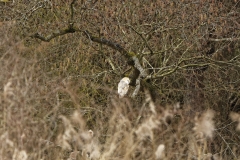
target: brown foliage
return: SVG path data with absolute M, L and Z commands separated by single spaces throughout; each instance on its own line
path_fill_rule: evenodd
M 238 112 L 240 111 L 239 80 L 240 39 L 239 34 L 239 1 L 230 2 L 210 0 L 183 0 L 178 2 L 166 0 L 148 1 L 96 1 L 76 0 L 62 1 L 58 0 L 48 1 L 16 1 L 0 2 L 0 81 L 1 119 L 0 138 L 2 143 L 0 155 L 1 159 L 53 159 L 99 159 L 152 159 L 156 158 L 175 159 L 208 159 L 212 157 L 216 159 L 238 159 L 240 155 L 238 150 L 240 141 L 235 123 L 231 123 L 231 120 L 239 123 Z M 116 98 L 117 84 L 123 76 L 131 77 L 130 89 L 127 97 L 120 100 Z M 130 98 L 138 83 L 141 86 L 134 99 Z M 175 105 L 166 105 L 180 102 L 181 109 Z

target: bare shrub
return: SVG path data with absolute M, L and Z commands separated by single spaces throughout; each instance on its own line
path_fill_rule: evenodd
M 239 131 L 239 59 L 239 1 L 222 1 L 206 0 L 194 1 L 190 0 L 174 1 L 164 0 L 152 1 L 79 1 L 75 0 L 61 1 L 57 0 L 33 1 L 12 1 L 4 2 L 0 1 L 0 116 L 0 159 L 69 159 L 140 159 L 240 159 L 239 143 L 240 145 Z M 117 84 L 122 77 L 130 77 L 129 92 L 121 100 L 117 96 Z

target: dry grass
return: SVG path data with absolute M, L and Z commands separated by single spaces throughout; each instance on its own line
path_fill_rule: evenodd
M 222 128 L 217 128 L 215 121 L 219 119 L 214 116 L 214 110 L 208 110 L 194 119 L 188 117 L 186 106 L 182 106 L 178 103 L 166 106 L 162 106 L 153 102 L 148 91 L 144 91 L 143 101 L 140 103 L 128 98 L 119 99 L 115 94 L 116 86 L 112 89 L 108 87 L 99 87 L 94 81 L 90 82 L 80 78 L 76 81 L 44 72 L 42 59 L 35 55 L 30 58 L 24 55 L 29 52 L 40 52 L 37 50 L 23 47 L 22 42 L 14 43 L 14 37 L 4 37 L 5 33 L 1 38 L 5 39 L 1 43 L 0 72 L 0 98 L 1 104 L 0 111 L 0 159 L 5 160 L 11 159 L 16 160 L 39 159 L 66 159 L 70 160 L 81 159 L 99 159 L 103 160 L 132 159 L 136 160 L 145 159 L 197 159 L 205 160 L 212 159 L 216 160 L 225 159 L 240 159 L 239 144 L 237 140 L 233 138 L 233 143 L 226 142 L 228 135 L 224 133 Z M 103 92 L 107 101 L 106 103 L 96 102 L 96 99 L 89 97 L 87 89 L 97 92 L 103 91 L 96 94 L 101 98 Z M 232 112 L 231 117 L 233 121 L 237 121 L 239 131 L 239 114 Z M 232 133 L 239 137 L 239 133 L 231 130 Z M 231 126 L 237 127 L 229 123 L 225 127 Z

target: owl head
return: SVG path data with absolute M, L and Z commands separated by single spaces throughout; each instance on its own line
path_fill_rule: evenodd
M 130 79 L 127 77 L 125 77 L 120 80 L 123 81 L 128 84 L 130 83 Z

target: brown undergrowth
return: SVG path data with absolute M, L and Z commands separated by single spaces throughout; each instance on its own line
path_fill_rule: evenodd
M 42 59 L 38 57 L 26 57 L 26 53 L 35 51 L 33 49 L 24 47 L 21 42 L 13 43 L 11 37 L 5 37 L 1 45 L 0 70 L 0 98 L 1 104 L 0 111 L 0 159 L 6 160 L 11 159 L 16 160 L 39 159 L 66 159 L 70 160 L 81 159 L 99 159 L 103 160 L 132 159 L 136 160 L 145 159 L 197 159 L 201 160 L 238 159 L 240 158 L 238 138 L 230 137 L 225 130 L 226 129 L 236 137 L 239 137 L 239 133 L 235 131 L 236 127 L 239 131 L 239 114 L 235 113 L 230 114 L 232 121 L 238 123 L 238 126 L 230 122 L 224 125 L 220 129 L 216 110 L 206 110 L 193 119 L 189 114 L 189 109 L 192 106 L 185 106 L 177 102 L 172 104 L 162 106 L 161 104 L 153 101 L 148 90 L 143 91 L 140 102 L 127 97 L 120 99 L 115 95 L 117 83 L 115 87 L 103 86 L 98 85 L 92 81 L 88 81 L 82 77 L 75 80 L 54 75 L 49 72 L 44 72 Z M 96 93 L 97 97 L 94 98 L 90 93 Z M 233 143 L 228 143 L 230 138 Z M 101 98 L 106 100 L 100 101 Z

